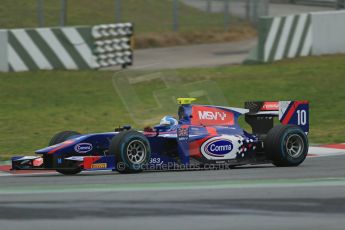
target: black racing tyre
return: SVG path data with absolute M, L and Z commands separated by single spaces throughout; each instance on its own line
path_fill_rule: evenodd
M 74 131 L 62 131 L 53 136 L 49 143 L 49 147 L 50 146 L 61 143 L 75 136 L 82 135 L 78 132 Z M 70 169 L 61 169 L 55 170 L 58 172 L 64 175 L 74 175 L 80 173 L 82 169 L 78 166 L 78 167 Z
M 80 167 L 76 167 L 78 168 L 68 169 L 57 169 L 56 171 L 64 175 L 74 175 L 80 173 L 82 171 Z
M 144 165 L 148 163 L 151 157 L 151 151 L 149 142 L 145 135 L 139 132 L 132 130 L 128 130 L 119 133 L 112 139 L 110 145 L 109 149 L 109 153 L 114 155 L 117 162 L 117 171 L 121 173 L 138 173 L 142 171 Z
M 306 135 L 300 127 L 295 125 L 277 125 L 270 130 L 267 135 L 264 141 L 264 147 L 266 155 L 272 162 L 275 166 L 282 167 L 297 166 L 301 164 L 305 159 L 307 155 L 309 146 L 308 139 Z
M 54 135 L 51 139 L 49 143 L 49 147 L 50 146 L 61 143 L 69 139 L 74 136 L 81 135 L 79 132 L 73 131 L 63 131 L 61 132 L 60 132 Z

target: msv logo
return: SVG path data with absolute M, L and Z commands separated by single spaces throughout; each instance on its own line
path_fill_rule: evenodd
M 221 119 L 220 120 L 224 121 L 226 117 L 227 116 L 225 112 L 220 112 L 204 111 L 198 111 L 199 119 L 202 120 L 217 120 Z
M 221 138 L 211 138 L 202 145 L 203 149 L 202 149 L 205 154 L 216 157 L 223 157 L 227 154 L 231 153 L 234 147 L 231 141 L 227 139 Z
M 93 148 L 92 144 L 88 143 L 80 143 L 76 145 L 75 144 L 74 150 L 78 153 L 85 153 L 90 152 Z

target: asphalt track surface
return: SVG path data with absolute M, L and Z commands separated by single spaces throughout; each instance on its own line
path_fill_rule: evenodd
M 38 175 L 18 175 L 0 176 L 0 230 L 34 229 L 158 229 L 294 229 L 345 229 L 345 156 L 329 156 L 331 157 L 308 158 L 299 168 L 277 168 L 270 165 L 242 167 L 228 170 L 187 171 L 167 172 L 149 172 L 133 175 L 121 175 L 115 172 L 86 173 L 74 176 L 64 176 L 56 174 Z
M 217 66 L 221 66 L 241 64 L 248 56 L 251 49 L 257 45 L 257 38 L 253 38 L 241 41 L 224 43 L 206 44 L 192 45 L 158 48 L 139 49 L 134 51 L 135 59 L 133 65 L 130 69 L 149 70 L 172 69 L 197 67 L 202 68 Z M 114 67 L 105 68 L 102 70 L 119 70 L 118 66 Z

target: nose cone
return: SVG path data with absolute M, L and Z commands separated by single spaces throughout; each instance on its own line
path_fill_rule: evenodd
M 58 144 L 41 149 L 35 151 L 36 154 L 52 154 L 60 150 L 67 148 L 74 145 L 76 141 L 73 139 L 71 139 Z

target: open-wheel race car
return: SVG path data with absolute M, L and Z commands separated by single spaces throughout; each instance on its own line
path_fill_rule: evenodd
M 81 134 L 74 131 L 64 131 L 53 136 L 48 147 L 36 151 L 36 156 L 17 156 L 12 158 L 12 170 L 53 170 L 66 175 L 76 174 L 82 171 L 103 170 L 111 170 L 123 173 L 136 173 L 146 170 L 168 170 L 174 168 L 196 168 L 208 166 L 225 166 L 232 167 L 249 164 L 261 164 L 272 163 L 277 166 L 298 166 L 305 160 L 308 150 L 309 112 L 309 103 L 305 101 L 263 101 L 245 102 L 245 108 L 239 108 L 209 105 L 197 105 L 191 103 L 196 99 L 190 98 L 179 98 L 178 119 L 176 124 L 170 124 L 169 128 L 164 124 L 140 131 L 133 130 L 129 125 L 117 129 L 113 132 L 86 134 Z M 239 126 L 238 119 L 241 115 L 245 115 L 245 120 L 252 128 L 251 134 Z

